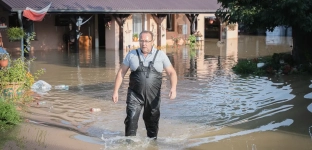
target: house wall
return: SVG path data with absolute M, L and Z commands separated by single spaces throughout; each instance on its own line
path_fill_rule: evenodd
M 204 23 L 205 19 L 206 18 L 211 17 L 215 17 L 215 15 L 213 14 L 199 14 L 198 19 L 198 31 L 200 31 L 203 35 L 204 38 L 205 36 L 205 21 Z M 238 25 L 237 23 L 234 29 L 235 30 L 229 30 L 229 29 L 227 26 L 224 30 L 223 28 L 222 38 L 230 39 L 234 38 L 238 38 Z
M 31 42 L 31 50 L 65 50 L 67 47 L 63 40 L 63 35 L 69 30 L 67 26 L 55 26 L 55 14 L 47 14 L 42 22 L 34 22 L 35 30 L 37 35 L 37 39 Z M 174 31 L 166 31 L 166 20 L 165 18 L 158 28 L 156 23 L 151 14 L 146 14 L 146 28 L 154 33 L 154 46 L 162 49 L 166 49 L 166 45 L 173 45 L 172 37 L 180 36 L 185 42 L 190 34 L 190 23 L 185 14 L 175 14 L 174 21 Z M 110 31 L 108 28 L 105 28 L 105 41 L 106 49 L 111 49 L 116 50 L 119 46 L 119 26 L 115 20 L 116 19 L 112 19 Z M 130 16 L 126 21 L 124 25 L 123 31 L 124 39 L 123 43 L 124 47 L 121 49 L 127 50 L 130 44 L 130 49 L 138 48 L 140 43 L 132 40 L 133 32 L 132 33 L 133 26 L 132 17 Z M 81 27 L 82 36 L 91 36 L 90 46 L 94 46 L 95 41 L 94 37 L 95 33 L 94 22 L 94 18 L 93 18 Z M 20 41 L 10 42 L 6 37 L 6 33 L 4 29 L 0 29 L 1 34 L 2 32 L 4 47 L 9 51 L 20 51 Z M 201 32 L 204 36 L 205 22 L 205 17 L 214 16 L 214 14 L 199 14 L 198 19 L 197 30 Z M 226 39 L 233 38 L 238 38 L 238 26 L 236 26 L 234 31 L 230 31 L 226 30 Z M 157 45 L 157 28 L 161 30 L 161 45 Z M 0 17 L 5 16 L 8 23 L 8 19 L 9 13 L 4 11 L 0 9 Z M 184 35 L 179 29 L 180 25 L 186 25 L 187 34 Z M 142 27 L 144 31 L 145 25 L 143 22 Z M 142 18 L 144 22 L 144 14 L 142 14 Z
M 47 14 L 42 22 L 34 22 L 34 30 L 36 34 L 36 39 L 32 41 L 31 42 L 31 51 L 38 50 L 66 50 L 67 48 L 63 39 L 63 35 L 69 31 L 69 27 L 67 26 L 55 26 L 55 14 Z M 85 47 L 84 43 L 87 43 L 91 48 L 95 40 L 92 37 L 94 37 L 94 21 L 95 20 L 91 19 L 83 25 L 81 27 L 80 32 L 82 33 L 82 37 L 80 40 L 80 46 L 84 46 L 79 49 L 84 49 Z M 5 29 L 1 29 L 0 31 L 3 37 L 3 41 L 4 45 L 8 52 L 11 52 L 20 51 L 20 45 L 21 45 L 20 41 L 10 41 L 7 37 L 6 31 Z M 1 13 L 0 17 L 5 15 L 8 24 L 9 17 L 9 13 L 5 12 L 1 12 Z M 90 36 L 91 38 L 83 38 L 86 36 Z M 88 41 L 83 41 L 82 39 L 86 39 Z M 85 19 L 83 20 L 87 19 L 89 18 L 83 18 Z
M 47 14 L 42 22 L 34 22 L 34 26 L 36 34 L 36 39 L 33 41 L 31 41 L 31 50 L 49 50 L 51 49 L 56 50 L 60 50 L 65 49 L 65 44 L 63 41 L 63 35 L 67 29 L 65 29 L 69 27 L 61 27 L 55 26 L 55 15 Z M 4 38 L 8 36 L 7 35 L 6 32 L 2 30 L 1 32 L 3 36 L 4 47 L 7 48 L 7 51 L 20 51 L 20 45 L 21 45 L 20 41 L 14 41 L 10 42 L 8 38 Z M 7 16 L 7 21 L 8 19 L 8 14 Z
M 229 29 L 228 25 L 226 28 L 226 33 L 225 31 L 226 35 L 226 39 L 238 38 L 238 24 L 235 24 L 234 30 Z
M 166 44 L 169 45 L 173 45 L 172 37 L 178 37 L 176 36 L 182 37 L 183 40 L 187 39 L 189 34 L 190 34 L 190 23 L 186 16 L 184 15 L 186 14 L 175 14 L 174 21 L 174 31 L 167 31 L 166 34 Z M 188 34 L 184 35 L 180 32 L 178 31 L 179 25 L 182 25 L 185 24 L 187 25 L 187 33 Z M 163 23 L 166 24 L 166 22 Z
M 118 50 L 119 46 L 119 26 L 115 19 L 113 18 L 112 17 L 111 25 L 110 29 L 106 28 L 105 29 L 105 46 L 107 50 Z
M 137 41 L 133 41 L 133 24 L 132 15 L 130 15 L 126 20 L 124 26 L 124 31 L 123 29 L 124 35 L 124 41 L 123 46 L 124 44 L 124 50 L 128 50 L 128 51 L 139 47 L 139 42 Z M 144 28 L 144 24 L 142 24 L 142 28 Z M 129 46 L 130 44 L 130 48 Z
M 5 28 L 1 28 L 0 31 L 0 32 L 2 36 L 3 47 L 7 49 L 8 51 L 7 46 L 8 48 L 8 41 L 7 37 L 6 30 Z M 9 18 L 8 15 L 9 17 L 9 12 L 5 11 L 0 5 L 0 17 L 4 17 L 6 21 L 5 24 L 7 26 L 8 26 L 8 22 Z
M 153 36 L 154 41 L 153 45 L 156 47 L 158 46 L 157 43 L 157 24 L 153 18 L 151 14 L 147 15 L 148 22 L 147 20 L 148 26 L 148 30 L 149 30 L 154 33 L 153 34 L 154 38 Z
M 129 16 L 125 22 L 124 27 L 124 31 L 123 29 L 124 35 L 124 41 L 123 45 L 124 45 L 123 49 L 125 50 L 129 50 L 139 48 L 139 41 L 133 41 L 132 36 L 133 38 L 133 23 L 132 16 Z M 145 29 L 145 25 L 144 22 L 146 22 L 146 31 L 147 30 L 151 31 L 154 35 L 153 36 L 154 41 L 153 44 L 155 47 L 159 47 L 157 44 L 157 25 L 151 14 L 147 14 L 146 17 L 146 21 L 144 19 L 144 14 L 142 14 L 142 19 L 143 21 L 142 26 L 142 30 L 144 30 Z M 161 31 L 161 45 L 160 45 L 162 49 L 166 46 L 166 20 L 163 20 L 163 21 L 160 28 L 159 28 Z M 130 48 L 128 47 L 130 44 Z

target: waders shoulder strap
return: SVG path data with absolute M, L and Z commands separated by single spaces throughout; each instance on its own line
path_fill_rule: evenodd
M 141 61 L 140 56 L 137 48 L 136 51 L 139 61 L 140 65 L 143 65 L 143 62 Z

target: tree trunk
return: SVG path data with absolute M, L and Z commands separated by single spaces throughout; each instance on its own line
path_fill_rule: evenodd
M 293 40 L 293 48 L 292 52 L 293 58 L 296 64 L 302 64 L 312 62 L 312 32 L 304 32 L 299 29 L 299 28 L 294 27 L 292 28 L 293 34 L 292 32 Z

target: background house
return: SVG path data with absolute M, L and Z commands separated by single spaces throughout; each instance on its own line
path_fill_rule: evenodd
M 26 17 L 22 19 L 24 30 L 26 25 L 29 32 L 36 32 L 37 36 L 32 43 L 32 50 L 63 50 L 68 48 L 66 35 L 69 31 L 69 23 L 80 16 L 85 20 L 92 17 L 88 22 L 81 26 L 80 31 L 82 34 L 79 41 L 79 45 L 80 49 L 93 48 L 116 49 L 124 49 L 136 47 L 140 44 L 132 39 L 133 35 L 139 33 L 143 30 L 150 30 L 154 33 L 155 39 L 154 46 L 164 46 L 173 44 L 172 37 L 179 36 L 186 40 L 192 31 L 199 31 L 203 34 L 203 38 L 222 38 L 220 23 L 216 18 L 213 24 L 208 24 L 209 18 L 215 18 L 214 13 L 220 6 L 216 0 L 162 0 L 156 1 L 134 0 L 123 0 L 105 1 L 91 0 L 87 1 L 77 0 L 62 1 L 54 0 L 2 0 L 0 3 L 0 18 L 3 17 L 8 27 L 21 26 L 19 22 L 18 12 L 23 10 L 27 7 L 38 10 L 43 8 L 52 2 L 51 6 L 43 21 L 38 22 L 27 21 Z M 5 47 L 9 50 L 20 50 L 20 41 L 8 41 L 8 39 L 4 38 Z M 229 38 L 235 37 L 235 32 L 237 38 L 237 29 L 232 35 L 228 32 L 222 36 Z M 0 29 L 1 34 L 5 37 L 5 29 Z

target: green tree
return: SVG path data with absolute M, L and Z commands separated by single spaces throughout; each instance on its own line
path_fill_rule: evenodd
M 221 5 L 220 9 L 216 12 L 216 16 L 222 18 L 222 22 L 233 23 L 239 22 L 243 24 L 251 29 L 259 28 L 266 29 L 272 31 L 276 26 L 283 25 L 290 27 L 292 27 L 293 45 L 293 49 L 292 53 L 294 60 L 298 63 L 306 63 L 312 61 L 312 47 L 311 43 L 312 35 L 312 0 L 218 0 Z

